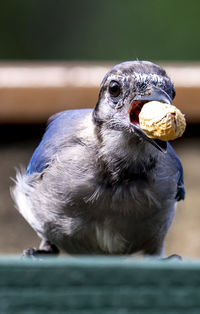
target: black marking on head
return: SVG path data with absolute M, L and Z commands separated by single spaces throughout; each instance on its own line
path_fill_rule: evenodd
M 149 84 L 155 85 L 161 88 L 173 99 L 175 96 L 175 89 L 172 83 L 165 70 L 160 66 L 148 61 L 127 61 L 116 65 L 107 73 L 102 82 L 102 87 L 106 83 L 107 79 L 111 76 L 126 77 L 125 81 L 130 83 L 133 77 L 135 78 L 136 86 L 137 90 L 143 91 L 147 88 Z
M 151 62 L 147 61 L 127 61 L 116 65 L 108 72 L 104 78 L 102 83 L 104 83 L 108 77 L 109 76 L 112 74 L 117 75 L 125 75 L 129 76 L 134 74 L 135 73 L 144 73 L 148 75 L 149 74 L 156 74 L 162 76 L 167 76 L 166 72 L 164 69 L 157 65 Z

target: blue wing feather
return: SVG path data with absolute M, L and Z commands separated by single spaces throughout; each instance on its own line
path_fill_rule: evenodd
M 170 156 L 172 159 L 174 163 L 176 163 L 179 174 L 179 176 L 177 184 L 177 190 L 176 199 L 177 201 L 184 200 L 185 196 L 184 178 L 183 170 L 182 165 L 179 158 L 174 150 L 170 144 L 168 142 L 168 147 L 167 151 Z
M 36 172 L 39 173 L 43 171 L 49 164 L 59 149 L 60 141 L 59 143 L 59 138 L 63 137 L 66 134 L 71 132 L 76 125 L 78 120 L 80 119 L 93 110 L 91 109 L 81 109 L 77 110 L 70 110 L 58 113 L 53 116 L 49 119 L 49 123 L 46 131 L 39 145 L 34 152 L 27 168 L 27 174 L 31 174 Z

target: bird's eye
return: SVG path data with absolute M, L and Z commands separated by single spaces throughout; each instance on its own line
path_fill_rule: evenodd
M 111 96 L 115 97 L 119 96 L 120 92 L 120 85 L 116 80 L 115 82 L 114 80 L 110 82 L 109 87 L 109 91 L 111 95 Z

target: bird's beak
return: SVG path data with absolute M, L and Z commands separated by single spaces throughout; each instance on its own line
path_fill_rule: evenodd
M 172 103 L 172 99 L 171 98 L 165 91 L 160 88 L 156 87 L 152 87 L 154 88 L 148 91 L 150 92 L 146 95 L 137 95 L 133 100 L 149 102 L 150 101 L 156 101 L 165 103 L 170 104 Z
M 131 122 L 133 123 L 135 132 L 146 140 L 159 150 L 162 152 L 166 153 L 167 149 L 167 142 L 149 138 L 141 128 L 140 129 L 139 122 L 139 114 L 144 104 L 150 101 L 156 101 L 165 103 L 170 104 L 172 103 L 172 100 L 168 94 L 163 90 L 157 87 L 155 87 L 146 95 L 137 95 L 131 102 L 131 104 L 129 108 L 129 114 Z

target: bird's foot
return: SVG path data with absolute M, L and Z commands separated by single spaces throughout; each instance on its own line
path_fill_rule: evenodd
M 35 260 L 33 259 L 38 259 L 38 257 L 39 257 L 44 254 L 41 254 L 41 250 L 34 248 L 28 248 L 24 250 L 22 255 L 22 259 L 28 259 L 26 258 L 30 259 Z
M 46 241 L 47 242 L 42 242 L 42 243 L 39 249 L 33 248 L 29 248 L 24 250 L 22 255 L 22 259 L 23 258 L 37 259 L 40 258 L 44 256 L 51 256 L 51 255 L 55 256 L 59 254 L 59 252 L 58 248 L 54 245 Z
M 182 257 L 181 256 L 176 254 L 173 254 L 167 257 L 162 259 L 162 260 L 166 261 L 173 260 L 177 260 L 182 261 Z

